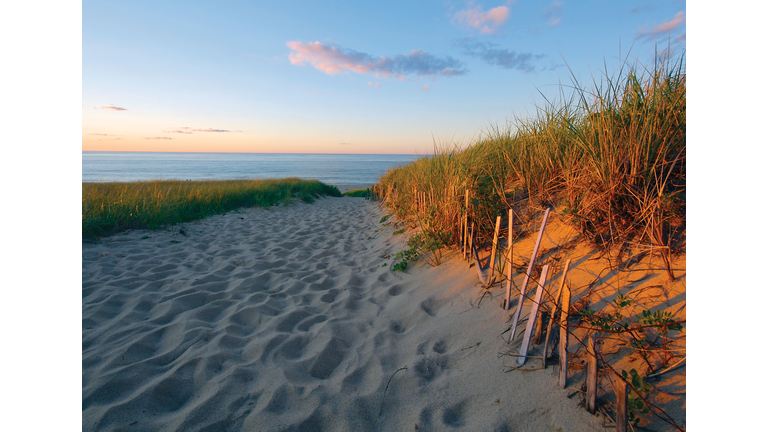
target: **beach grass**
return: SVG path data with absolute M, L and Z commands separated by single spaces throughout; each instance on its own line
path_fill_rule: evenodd
M 316 197 L 325 196 L 341 197 L 341 192 L 334 186 L 330 186 L 315 180 L 304 180 L 296 178 L 257 180 L 161 181 L 92 183 L 83 182 L 82 187 L 82 238 L 95 239 L 130 229 L 156 229 L 166 226 L 201 219 L 211 215 L 221 214 L 243 207 L 266 207 L 280 204 L 292 199 L 298 199 L 311 203 Z
M 530 118 L 516 118 L 505 126 L 489 126 L 484 134 L 467 146 L 436 142 L 434 154 L 389 171 L 381 177 L 376 191 L 399 218 L 415 221 L 428 232 L 451 232 L 452 236 L 442 236 L 448 243 L 458 238 L 464 209 L 465 190 L 470 190 L 469 218 L 476 222 L 478 241 L 487 242 L 492 238 L 496 216 L 506 216 L 505 209 L 513 208 L 521 223 L 547 207 L 553 207 L 584 234 L 585 238 L 603 245 L 626 241 L 645 242 L 668 252 L 676 240 L 684 239 L 686 155 L 686 77 L 684 52 L 671 56 L 657 55 L 650 68 L 625 60 L 623 67 L 614 74 L 607 73 L 585 85 L 572 78 L 572 86 L 562 86 L 558 100 L 547 100 Z
M 369 192 L 369 189 L 356 189 L 354 190 L 350 190 L 346 192 L 343 193 L 343 196 L 348 197 L 366 197 Z

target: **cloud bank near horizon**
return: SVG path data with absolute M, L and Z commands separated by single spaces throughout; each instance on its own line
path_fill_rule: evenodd
M 334 44 L 324 44 L 316 41 L 307 43 L 296 41 L 291 41 L 286 44 L 293 52 L 288 55 L 291 64 L 301 66 L 308 64 L 329 75 L 350 71 L 362 74 L 371 74 L 377 77 L 390 78 L 403 80 L 409 75 L 413 75 L 433 77 L 452 77 L 466 74 L 467 70 L 462 62 L 449 56 L 443 57 L 438 57 L 420 50 L 413 50 L 408 55 L 381 56 L 377 58 L 369 54 L 340 47 Z
M 98 106 L 93 108 L 97 109 L 106 110 L 123 111 L 127 111 L 128 109 L 112 105 L 108 105 L 106 106 Z

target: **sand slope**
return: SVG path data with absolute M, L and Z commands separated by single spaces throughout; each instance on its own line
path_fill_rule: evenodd
M 249 209 L 184 225 L 182 231 L 134 231 L 83 245 L 82 326 L 82 384 L 83 430 L 210 430 L 383 430 L 387 431 L 422 430 L 603 430 L 603 419 L 590 415 L 556 385 L 556 369 L 527 373 L 504 373 L 499 353 L 507 350 L 501 336 L 508 314 L 499 307 L 498 293 L 478 303 L 481 293 L 475 273 L 456 257 L 437 268 L 411 264 L 405 273 L 390 270 L 396 252 L 403 249 L 403 237 L 376 229 L 383 212 L 374 204 L 359 198 L 325 198 L 313 203 L 266 209 Z

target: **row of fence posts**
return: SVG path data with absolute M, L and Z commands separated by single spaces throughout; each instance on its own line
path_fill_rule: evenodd
M 380 200 L 380 195 L 378 191 L 380 186 L 378 185 L 374 185 L 366 189 L 365 199 L 368 200 L 372 200 L 376 201 Z
M 550 309 L 542 359 L 543 367 L 547 366 L 550 336 L 555 319 L 555 313 L 559 311 L 559 366 L 558 383 L 561 388 L 566 388 L 568 371 L 568 320 L 571 301 L 571 292 L 566 283 L 566 277 L 571 262 L 569 258 L 563 270 L 557 295 L 551 298 L 553 303 Z M 478 253 L 478 246 L 475 242 L 475 221 L 470 219 L 470 190 L 466 189 L 464 199 L 464 210 L 460 215 L 460 223 L 458 244 L 464 259 L 476 268 L 481 284 L 487 289 L 495 283 L 496 263 L 501 217 L 497 216 L 487 275 L 483 272 Z M 517 363 L 522 366 L 528 357 L 528 350 L 531 343 L 538 344 L 541 336 L 544 310 L 542 304 L 549 268 L 547 263 L 542 268 L 540 277 L 521 344 Z M 508 344 L 514 340 L 526 294 L 527 286 L 533 271 L 551 208 L 546 208 L 520 291 L 517 307 L 513 315 Z M 586 399 L 588 412 L 594 414 L 596 410 L 596 401 L 598 370 L 598 355 L 594 334 L 588 337 L 586 342 L 587 360 Z M 616 397 L 616 427 L 618 432 L 626 432 L 628 427 L 627 402 L 629 388 L 624 378 L 617 375 L 617 379 L 613 380 Z M 501 306 L 508 311 L 511 306 L 512 281 L 513 271 L 512 257 L 514 238 L 514 211 L 508 209 L 508 234 L 507 249 L 503 259 L 507 268 L 507 287 Z M 390 201 L 397 199 L 397 187 L 391 184 L 386 191 L 378 184 L 368 188 L 366 199 Z M 434 202 L 434 194 L 419 191 L 414 188 L 414 211 L 423 215 L 429 205 Z M 446 190 L 446 196 L 455 196 L 455 188 Z
M 543 368 L 547 366 L 550 336 L 555 319 L 555 313 L 559 312 L 559 367 L 558 383 L 561 388 L 566 388 L 568 371 L 568 320 L 571 301 L 571 292 L 566 283 L 566 276 L 572 261 L 568 259 L 563 270 L 557 295 L 553 297 L 547 296 L 553 303 L 548 314 L 549 318 L 542 356 Z M 484 273 L 478 254 L 478 246 L 475 240 L 475 221 L 470 219 L 470 190 L 466 189 L 464 199 L 464 210 L 461 216 L 460 237 L 459 244 L 463 259 L 475 265 L 480 283 L 487 289 L 494 284 L 501 216 L 497 216 L 487 275 Z M 540 277 L 521 344 L 517 363 L 521 365 L 525 364 L 530 344 L 539 344 L 542 330 L 544 309 L 542 305 L 549 268 L 548 263 L 542 267 Z M 526 289 L 532 275 L 551 208 L 546 208 L 539 231 L 522 284 L 516 309 L 513 315 L 508 344 L 516 339 L 517 328 L 524 302 L 527 298 Z M 595 414 L 598 370 L 598 354 L 595 347 L 595 337 L 591 334 L 587 340 L 587 408 L 590 413 Z M 506 292 L 501 304 L 502 308 L 509 310 L 511 306 L 512 281 L 513 271 L 512 255 L 514 239 L 514 211 L 508 209 L 508 232 L 507 249 L 503 259 L 507 268 L 507 281 Z M 623 377 L 613 380 L 616 394 L 616 426 L 618 432 L 626 432 L 628 427 L 627 406 L 628 387 Z

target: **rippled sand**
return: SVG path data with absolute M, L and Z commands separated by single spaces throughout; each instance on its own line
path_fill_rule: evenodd
M 82 415 L 84 431 L 207 430 L 387 430 L 602 430 L 602 420 L 589 415 L 556 384 L 555 369 L 533 373 L 504 373 L 499 353 L 505 350 L 502 336 L 508 314 L 499 307 L 498 298 L 478 300 L 482 294 L 473 271 L 456 257 L 436 268 L 413 264 L 403 273 L 390 270 L 396 252 L 403 249 L 403 236 L 393 236 L 391 228 L 376 229 L 383 212 L 375 204 L 358 198 L 324 198 L 311 204 L 244 210 L 163 231 L 134 231 L 104 239 L 99 244 L 83 243 L 82 328 Z

